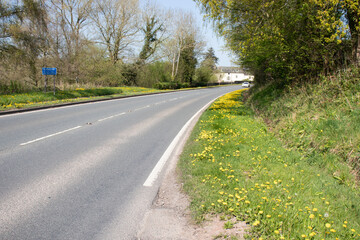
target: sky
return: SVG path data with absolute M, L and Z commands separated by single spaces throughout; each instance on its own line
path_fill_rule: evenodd
M 218 66 L 236 66 L 232 63 L 232 59 L 230 56 L 230 52 L 225 50 L 225 43 L 222 38 L 217 36 L 209 22 L 205 22 L 199 8 L 193 0 L 156 0 L 157 5 L 161 7 L 173 9 L 181 9 L 185 11 L 191 11 L 194 15 L 196 17 L 197 25 L 203 32 L 204 39 L 207 44 L 206 49 L 211 47 L 215 50 L 215 54 L 219 59 Z

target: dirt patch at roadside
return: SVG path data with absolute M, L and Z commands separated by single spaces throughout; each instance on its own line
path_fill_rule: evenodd
M 201 225 L 195 224 L 191 217 L 191 213 L 189 209 L 190 201 L 187 195 L 182 190 L 182 185 L 179 180 L 178 174 L 176 170 L 176 161 L 171 161 L 157 196 L 153 203 L 152 208 L 147 212 L 139 235 L 136 239 L 143 240 L 161 240 L 165 239 L 170 240 L 190 240 L 223 239 L 234 239 L 231 237 L 236 237 L 235 239 L 243 239 L 247 226 L 245 222 L 236 222 L 235 219 L 231 219 L 234 223 L 233 228 L 229 229 L 224 228 L 225 221 L 220 220 L 219 216 L 211 217 Z M 176 157 L 178 159 L 178 153 Z

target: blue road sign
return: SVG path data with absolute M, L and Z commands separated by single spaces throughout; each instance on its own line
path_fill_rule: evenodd
M 45 75 L 57 75 L 57 68 L 42 68 L 42 74 Z

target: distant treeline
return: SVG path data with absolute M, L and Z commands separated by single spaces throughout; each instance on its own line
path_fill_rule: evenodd
M 42 88 L 44 79 L 41 73 L 41 67 L 58 67 L 57 86 L 61 89 L 80 85 L 99 86 L 110 86 L 133 85 L 151 87 L 164 83 L 176 82 L 186 85 L 202 85 L 210 81 L 214 81 L 214 70 L 217 59 L 212 48 L 204 52 L 204 43 L 191 13 L 180 11 L 172 11 L 163 9 L 149 2 L 140 6 L 139 0 L 22 0 L 17 1 L 0 1 L 0 93 L 22 92 Z

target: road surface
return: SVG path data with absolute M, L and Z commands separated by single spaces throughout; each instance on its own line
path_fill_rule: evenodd
M 135 239 L 141 221 L 156 195 L 160 183 L 164 165 L 172 142 L 184 125 L 202 108 L 212 100 L 224 94 L 242 88 L 239 86 L 222 87 L 170 93 L 130 98 L 70 106 L 10 115 L 0 116 L 0 240 L 22 239 L 83 239 L 92 240 Z

